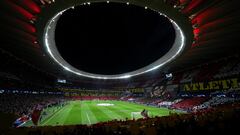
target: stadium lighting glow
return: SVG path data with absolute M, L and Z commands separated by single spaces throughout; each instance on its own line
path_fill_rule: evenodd
M 126 73 L 121 74 L 111 75 L 95 74 L 82 71 L 72 66 L 64 60 L 57 50 L 56 47 L 55 38 L 54 40 L 55 34 L 55 30 L 57 22 L 59 18 L 65 10 L 67 10 L 71 8 L 70 6 L 69 8 L 62 11 L 61 11 L 51 18 L 46 25 L 44 30 L 44 34 L 43 38 L 44 42 L 43 42 L 46 49 L 48 53 L 55 62 L 59 64 L 62 68 L 69 72 L 70 72 L 79 76 L 96 79 L 125 79 L 130 78 L 134 76 L 140 75 L 158 69 L 162 67 L 174 59 L 181 54 L 185 47 L 185 38 L 184 34 L 181 29 L 175 21 L 170 18 L 166 15 L 158 11 L 157 12 L 161 15 L 167 17 L 171 22 L 175 30 L 176 35 L 175 40 L 173 44 L 171 49 L 163 56 L 151 64 L 149 65 L 134 71 Z M 146 9 L 149 7 L 145 6 L 144 8 Z M 87 2 L 88 5 L 91 2 Z M 127 2 L 128 6 L 129 2 Z M 87 3 L 83 3 L 84 5 Z

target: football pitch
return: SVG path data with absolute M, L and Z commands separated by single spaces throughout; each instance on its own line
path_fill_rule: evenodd
M 71 101 L 66 105 L 60 108 L 61 107 L 54 107 L 43 110 L 42 114 L 45 113 L 45 115 L 43 115 L 41 120 L 38 125 L 41 126 L 45 126 L 52 125 L 50 126 L 64 125 L 68 125 L 85 124 L 90 125 L 95 123 L 108 121 L 116 119 L 121 120 L 142 118 L 140 112 L 144 109 L 148 110 L 148 113 L 149 117 L 161 116 L 165 116 L 169 115 L 169 112 L 175 112 L 175 111 L 167 109 L 168 108 L 160 108 L 143 105 L 134 103 L 131 103 L 123 101 L 108 101 L 96 100 L 93 100 L 89 101 Z M 30 121 L 23 125 L 24 126 L 31 126 L 33 125 L 31 121 Z

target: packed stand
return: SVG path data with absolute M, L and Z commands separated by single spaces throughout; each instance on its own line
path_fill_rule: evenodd
M 195 97 L 191 98 L 185 99 L 172 105 L 171 107 L 175 109 L 181 109 L 189 111 L 191 111 L 193 107 L 198 105 L 202 103 L 207 100 L 208 100 L 208 98 L 202 97 Z
M 175 73 L 173 73 L 173 78 L 166 83 L 169 84 L 178 84 L 195 82 L 199 82 L 210 81 L 216 79 L 223 79 L 231 77 L 238 77 L 240 73 L 240 60 L 238 55 L 234 56 L 233 56 L 215 61 L 208 63 L 196 66 L 197 67 L 191 67 L 190 69 L 182 70 L 184 71 L 179 71 Z
M 219 69 L 218 73 L 215 75 L 214 74 L 214 78 L 219 79 L 233 76 L 238 75 L 240 74 L 240 60 L 238 59 L 231 59 L 233 60 L 229 59 L 231 60 L 226 60 L 227 65 L 226 65 Z
M 40 104 L 44 107 L 46 107 L 49 105 L 55 104 L 61 102 L 63 99 L 63 97 L 59 95 L 40 95 L 18 94 L 0 94 L 0 112 L 14 114 L 19 117 L 20 117 L 23 115 L 27 115 L 31 114 L 33 110 L 36 105 Z

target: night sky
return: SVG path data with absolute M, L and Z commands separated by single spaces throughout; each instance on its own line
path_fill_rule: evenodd
M 60 18 L 57 24 L 55 38 L 57 47 L 61 55 L 68 63 L 77 68 L 86 72 L 109 75 L 123 73 L 135 70 L 148 65 L 163 56 L 171 47 L 175 38 L 174 28 L 168 19 L 149 9 L 144 9 L 144 7 L 115 3 L 91 3 L 91 5 L 82 5 L 66 11 Z

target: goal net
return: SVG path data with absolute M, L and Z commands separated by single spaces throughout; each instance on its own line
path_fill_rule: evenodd
M 135 119 L 144 118 L 141 113 L 142 112 L 131 112 L 131 119 Z M 147 115 L 150 117 L 153 117 L 152 113 L 149 111 L 147 111 Z
M 131 112 L 131 117 L 132 119 L 136 119 L 143 118 L 143 115 L 142 117 L 141 112 Z

